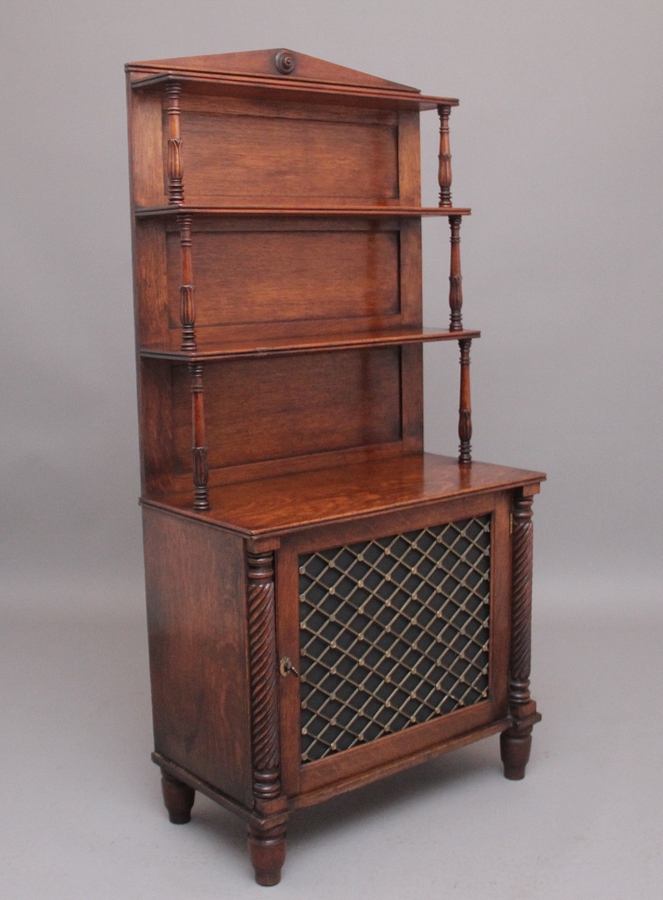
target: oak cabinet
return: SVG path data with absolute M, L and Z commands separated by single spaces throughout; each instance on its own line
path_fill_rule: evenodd
M 286 821 L 293 811 L 499 731 L 506 777 L 523 778 L 537 712 L 529 695 L 532 532 L 530 505 L 544 475 L 471 460 L 470 346 L 480 333 L 464 326 L 459 225 L 470 210 L 452 206 L 448 122 L 455 99 L 423 96 L 419 91 L 283 49 L 136 63 L 127 66 L 143 512 L 155 751 L 171 821 L 187 822 L 197 789 L 246 819 L 257 882 L 277 884 L 284 858 Z M 423 453 L 422 344 L 429 341 L 456 341 L 460 350 L 459 457 Z M 451 244 L 448 324 L 437 328 L 422 327 L 421 221 L 426 215 L 449 221 Z M 439 206 L 423 208 L 420 201 L 419 114 L 428 109 L 440 115 Z

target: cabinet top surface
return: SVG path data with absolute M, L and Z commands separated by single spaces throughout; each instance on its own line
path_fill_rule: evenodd
M 168 508 L 251 535 L 289 532 L 308 526 L 350 520 L 363 516 L 475 494 L 539 484 L 546 476 L 542 473 L 479 462 L 461 467 L 455 458 L 425 453 L 421 455 L 401 456 L 384 460 L 305 472 L 222 486 L 210 490 L 211 509 L 204 513 L 191 513 L 190 493 L 173 495 L 160 501 L 144 500 L 146 504 Z

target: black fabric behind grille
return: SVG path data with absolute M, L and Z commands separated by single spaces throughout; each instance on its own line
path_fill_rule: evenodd
M 302 555 L 299 559 L 302 761 L 310 762 L 478 702 L 488 697 L 488 656 L 490 577 L 490 515 Z

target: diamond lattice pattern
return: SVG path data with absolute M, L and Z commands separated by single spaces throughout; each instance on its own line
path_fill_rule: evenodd
M 490 564 L 490 515 L 320 551 L 299 557 L 302 762 L 313 761 L 479 702 L 488 696 Z

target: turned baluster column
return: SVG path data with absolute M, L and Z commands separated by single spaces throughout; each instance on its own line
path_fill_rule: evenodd
M 194 498 L 193 509 L 204 512 L 210 508 L 208 489 L 208 467 L 205 425 L 203 387 L 203 366 L 199 363 L 191 363 L 189 367 L 192 405 L 192 445 Z M 193 352 L 197 349 L 195 330 L 195 313 L 192 254 L 192 216 L 183 214 L 177 217 L 180 231 L 181 263 L 180 303 L 180 316 L 182 331 L 181 350 Z M 180 101 L 182 86 L 179 82 L 171 82 L 166 85 L 166 110 L 169 128 L 167 169 L 168 173 L 168 201 L 171 206 L 184 203 L 182 142 L 180 124 Z
M 450 239 L 451 244 L 449 305 L 450 309 L 450 331 L 462 331 L 462 283 L 460 249 L 460 235 L 461 215 L 449 215 L 449 221 L 451 234 Z M 438 178 L 440 189 L 439 208 L 452 208 L 451 195 L 452 174 L 449 135 L 449 118 L 451 107 L 447 105 L 437 105 L 438 113 L 440 117 L 440 144 Z
M 451 158 L 449 132 L 449 119 L 451 108 L 449 105 L 439 104 L 437 109 L 440 120 L 440 140 L 438 178 L 440 188 L 439 203 L 439 207 L 451 207 L 451 187 L 452 181 Z
M 191 363 L 188 368 L 191 377 L 193 456 L 194 510 L 205 511 L 210 508 L 208 489 L 208 473 L 207 450 L 205 434 L 204 400 L 203 391 L 203 365 L 199 363 Z
M 533 539 L 532 510 L 533 498 L 522 491 L 514 499 L 512 518 L 512 552 L 513 556 L 510 666 L 508 704 L 512 726 L 501 734 L 501 755 L 504 766 L 505 777 L 511 780 L 523 779 L 530 755 L 532 726 L 542 718 L 536 709 L 536 703 L 530 698 L 529 681 L 531 665 L 531 626 Z
M 450 332 L 462 331 L 462 306 L 463 302 L 460 245 L 460 236 L 461 216 L 449 216 L 451 251 L 450 255 L 449 296 L 450 318 Z
M 208 467 L 205 431 L 203 370 L 202 363 L 190 363 L 189 370 L 191 381 L 192 413 L 192 442 L 194 497 L 194 509 L 204 511 L 210 508 L 208 489 Z M 181 260 L 182 274 L 180 289 L 180 314 L 182 330 L 181 350 L 192 352 L 196 351 L 195 316 L 192 252 L 192 216 L 182 215 L 177 217 L 180 229 Z
M 180 230 L 181 260 L 181 267 L 182 273 L 180 289 L 180 314 L 182 333 L 181 350 L 186 351 L 196 351 L 195 324 L 195 314 L 192 253 L 192 217 L 187 215 L 180 215 L 178 219 Z
M 248 586 L 248 625 L 251 690 L 251 723 L 254 808 L 262 817 L 279 811 L 278 799 L 281 795 L 278 705 L 274 567 L 274 552 L 247 552 Z M 263 885 L 271 885 L 279 883 L 286 850 L 286 826 L 282 819 L 275 822 L 271 820 L 262 825 L 250 824 L 248 834 L 249 849 L 257 883 Z
M 166 110 L 169 122 L 168 156 L 169 204 L 178 204 L 183 203 L 184 199 L 182 178 L 183 174 L 181 138 L 180 127 L 180 98 L 182 86 L 177 82 L 167 83 L 165 91 L 167 103 Z
M 471 339 L 464 339 L 459 341 L 460 353 L 460 388 L 458 433 L 460 441 L 458 463 L 463 464 L 471 464 L 471 442 L 472 430 L 470 376 L 470 359 Z

